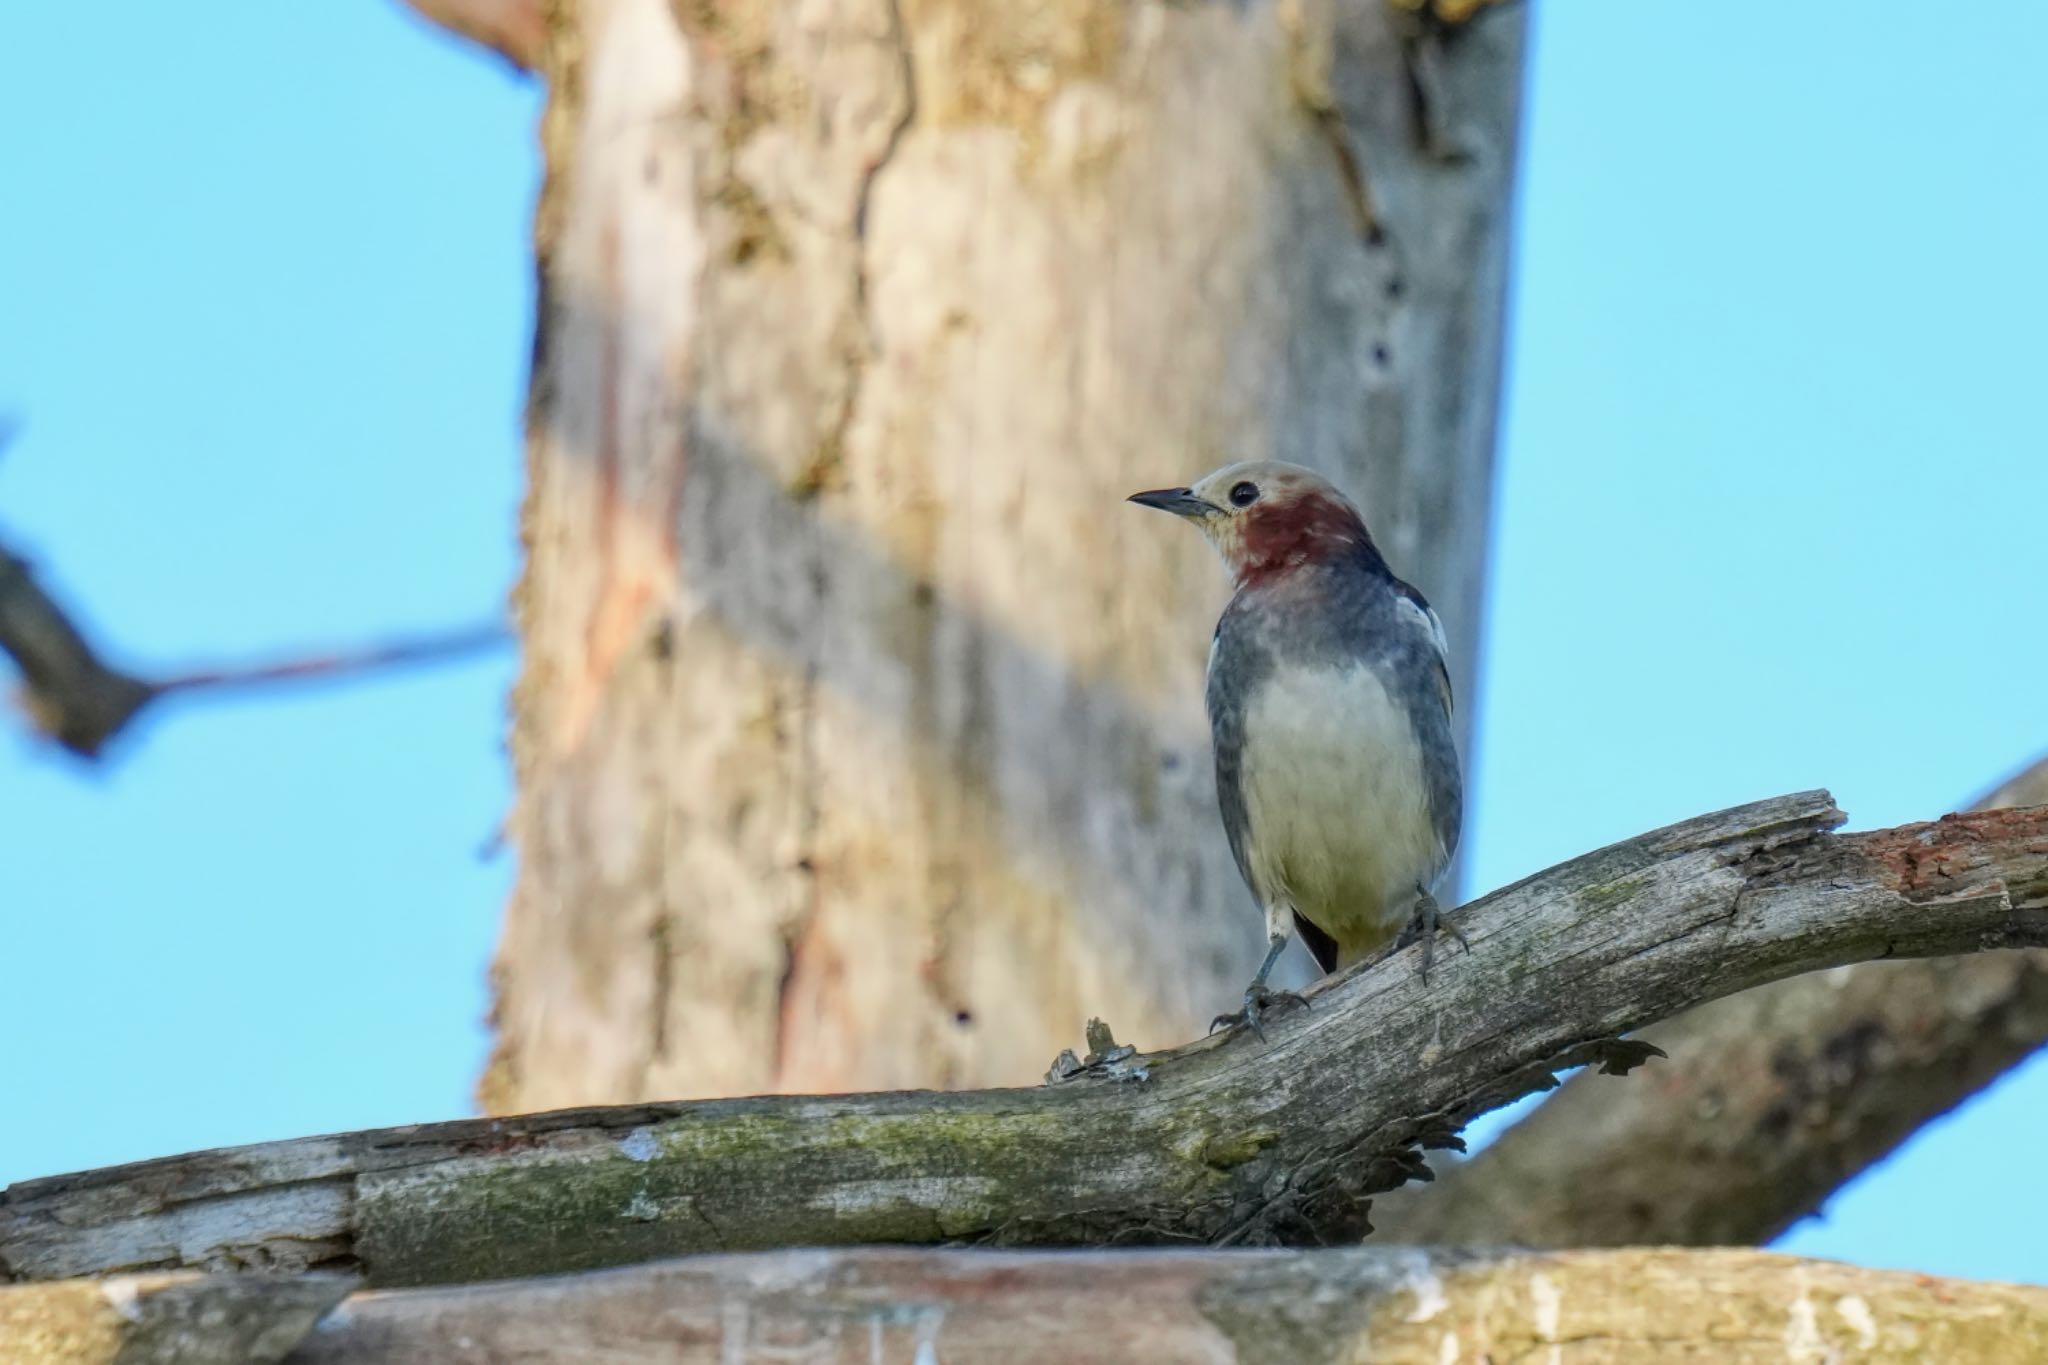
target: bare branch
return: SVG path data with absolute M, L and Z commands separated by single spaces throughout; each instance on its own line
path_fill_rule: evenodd
M 701 1257 L 551 1279 L 361 1295 L 320 1325 L 292 1360 L 297 1365 L 585 1358 L 599 1347 L 614 1365 L 671 1365 L 764 1357 L 770 1343 L 803 1360 L 1312 1362 L 1370 1360 L 1380 1365 L 1435 1365 L 1442 1361 L 1692 1362 L 1705 1359 L 2008 1362 L 2048 1357 L 2048 1289 L 1950 1280 L 1744 1251 L 1475 1254 L 1402 1248 L 1360 1248 L 1302 1253 L 1100 1251 L 1060 1254 L 861 1249 Z
M 1368 1197 L 1421 1173 L 1423 1147 L 1448 1145 L 1473 1115 L 1551 1082 L 1553 1069 L 1595 1060 L 1623 1070 L 1647 1051 L 1616 1036 L 1703 1001 L 1800 972 L 1876 957 L 1944 954 L 2048 942 L 2048 809 L 1986 813 L 1868 833 L 1830 835 L 1841 815 L 1819 791 L 1704 816 L 1577 859 L 1478 901 L 1462 921 L 1473 942 L 1421 981 L 1413 948 L 1371 961 L 1311 991 L 1312 1007 L 1269 1022 L 1267 1040 L 1227 1033 L 1143 1060 L 1145 1080 L 1079 1081 L 1030 1090 L 762 1098 L 644 1105 L 430 1125 L 213 1152 L 19 1184 L 0 1194 L 0 1273 L 34 1279 L 152 1267 L 307 1266 L 360 1269 L 374 1284 L 404 1285 L 574 1270 L 693 1251 L 875 1242 L 1022 1244 L 1305 1242 L 1354 1238 L 1367 1230 Z
M 503 624 L 487 624 L 430 636 L 425 636 L 354 649 L 295 657 L 262 664 L 211 669 L 170 676 L 154 685 L 158 696 L 196 691 L 221 692 L 267 688 L 278 684 L 343 680 L 361 675 L 442 662 L 508 645 L 510 637 Z
M 510 639 L 504 626 L 495 624 L 346 651 L 328 652 L 257 665 L 219 668 L 151 679 L 110 666 L 38 582 L 26 560 L 0 543 L 0 650 L 13 658 L 22 675 L 21 705 L 37 730 L 80 757 L 94 758 L 151 703 L 170 695 L 216 694 L 309 681 L 331 681 L 458 658 L 501 646 Z
M 1376 1207 L 1375 1220 L 1392 1240 L 1424 1242 L 1498 1241 L 1528 1246 L 1763 1243 L 1818 1207 L 1847 1181 L 1889 1153 L 1926 1122 L 1954 1107 L 2048 1042 L 2048 951 L 1907 962 L 1879 962 L 1778 983 L 1702 1007 L 1643 1034 L 1670 1054 L 1662 1085 L 1615 1088 L 1591 1076 L 1577 1077 L 1473 1160 L 1446 1164 L 1434 1185 L 1401 1190 Z M 2009 779 L 1979 803 L 1980 810 L 2048 803 L 2048 759 Z
M 548 30 L 542 0 L 403 0 L 407 5 L 428 21 L 449 30 L 499 54 L 519 70 L 534 70 L 540 66 Z
M 36 580 L 27 561 L 0 545 L 0 648 L 12 657 L 22 674 L 22 704 L 36 728 L 76 754 L 90 758 L 158 694 L 154 685 L 106 664 Z

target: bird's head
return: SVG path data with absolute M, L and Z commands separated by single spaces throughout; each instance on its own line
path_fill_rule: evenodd
M 1309 469 L 1281 462 L 1241 462 L 1218 469 L 1188 487 L 1145 491 L 1130 496 L 1129 501 L 1176 514 L 1194 523 L 1221 555 L 1240 588 L 1278 581 L 1295 568 L 1362 557 L 1377 565 L 1382 563 L 1357 508 L 1330 482 Z

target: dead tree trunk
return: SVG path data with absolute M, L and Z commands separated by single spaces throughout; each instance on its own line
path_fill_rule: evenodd
M 521 873 L 495 970 L 497 1049 L 481 1093 L 493 1111 L 744 1091 L 1012 1083 L 1035 1077 L 1096 1011 L 1147 1047 L 1185 1039 L 1242 985 L 1258 931 L 1216 826 L 1198 679 L 1223 580 L 1196 544 L 1125 513 L 1121 496 L 1239 457 L 1285 457 L 1332 472 L 1359 494 L 1388 556 L 1439 604 L 1470 696 L 1489 499 L 1522 30 L 1512 9 L 1452 24 L 1430 9 L 1310 0 L 1019 0 L 580 0 L 551 7 L 539 309 L 520 614 L 528 663 L 513 706 Z

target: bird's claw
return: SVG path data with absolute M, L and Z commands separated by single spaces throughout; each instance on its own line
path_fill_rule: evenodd
M 1439 930 L 1449 933 L 1463 951 L 1470 952 L 1470 940 L 1448 912 L 1442 910 L 1435 898 L 1427 892 L 1421 892 L 1414 911 L 1397 942 L 1397 949 L 1418 941 L 1423 945 L 1419 974 L 1426 985 L 1433 960 L 1435 939 Z
M 1277 1006 L 1297 1005 L 1305 1009 L 1310 1006 L 1306 997 L 1291 991 L 1269 989 L 1262 985 L 1255 985 L 1245 992 L 1243 1010 L 1216 1016 L 1208 1029 L 1211 1034 L 1224 1027 L 1247 1026 L 1262 1042 L 1266 1038 L 1261 1021 L 1267 1009 Z

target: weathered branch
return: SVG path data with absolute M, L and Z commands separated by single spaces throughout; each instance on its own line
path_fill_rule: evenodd
M 1579 1076 L 1471 1161 L 1446 1164 L 1435 1184 L 1398 1191 L 1374 1209 L 1382 1236 L 1423 1243 L 1497 1241 L 1529 1246 L 1762 1243 L 1792 1224 L 1934 1117 L 1950 1109 L 2048 1042 L 2048 951 L 1875 963 L 1778 983 L 1704 1006 L 1642 1035 L 1670 1054 L 1659 1085 L 1618 1088 Z M 2007 781 L 1977 804 L 1980 810 L 2048 803 L 2048 760 Z
M 555 1279 L 362 1295 L 322 1323 L 290 1361 L 302 1365 L 378 1360 L 393 1365 L 583 1358 L 598 1349 L 615 1365 L 777 1358 L 819 1361 L 1320 1362 L 1571 1361 L 1578 1365 L 1683 1361 L 2015 1362 L 2048 1356 L 2048 1289 L 1950 1280 L 1744 1251 L 1485 1254 L 1370 1248 L 1297 1253 L 811 1251 L 693 1258 Z
M 519 70 L 532 70 L 539 67 L 548 30 L 542 0 L 404 0 L 405 4 L 428 21 L 453 32 L 497 53 Z
M 1474 1114 L 1551 1082 L 1552 1070 L 1597 1059 L 1624 1068 L 1644 1053 L 1616 1036 L 1709 999 L 1805 971 L 1876 957 L 1945 954 L 2048 942 L 2048 809 L 1988 813 L 1859 834 L 1828 834 L 1841 817 L 1825 793 L 1805 793 L 1698 818 L 1583 857 L 1477 901 L 1463 918 L 1471 951 L 1441 955 L 1427 984 L 1416 973 L 1416 948 L 1368 962 L 1312 992 L 1313 1007 L 1271 1021 L 1266 1042 L 1238 1032 L 1145 1059 L 1144 1081 L 1078 1081 L 1031 1090 L 763 1098 L 633 1106 L 389 1130 L 207 1153 L 24 1183 L 0 1194 L 0 1272 L 36 1279 L 145 1267 L 314 1266 L 356 1269 L 377 1285 L 407 1285 L 581 1269 L 684 1252 L 863 1242 L 1050 1244 L 1305 1242 L 1354 1238 L 1367 1230 L 1368 1197 L 1420 1173 L 1422 1148 L 1447 1145 Z
M 266 1276 L 169 1273 L 0 1288 L 0 1359 L 11 1365 L 144 1365 L 148 1362 L 176 1362 L 187 1365 L 215 1362 L 262 1365 L 282 1359 L 355 1284 L 348 1276 Z

